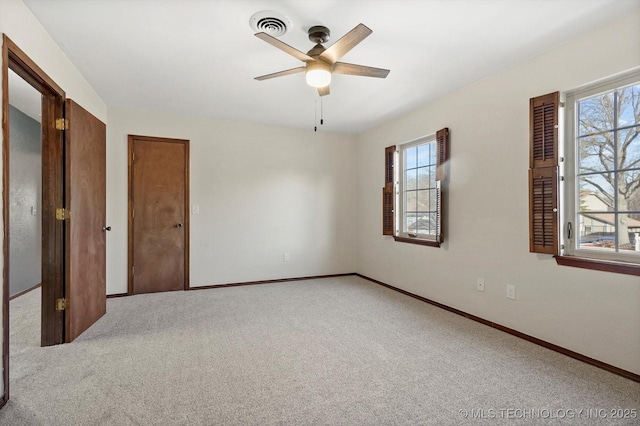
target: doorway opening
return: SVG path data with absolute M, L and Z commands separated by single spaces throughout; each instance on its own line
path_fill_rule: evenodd
M 9 76 L 12 71 L 11 81 L 25 88 L 30 86 L 35 98 L 39 97 L 40 105 L 40 195 L 37 201 L 31 193 L 31 205 L 27 206 L 27 213 L 40 218 L 40 234 L 41 246 L 38 258 L 40 262 L 41 299 L 40 344 L 46 346 L 62 343 L 64 336 L 64 313 L 56 309 L 55 300 L 64 297 L 64 229 L 61 221 L 55 221 L 55 207 L 64 205 L 64 179 L 63 132 L 56 131 L 56 118 L 63 117 L 65 92 L 5 35 L 3 35 L 2 52 L 2 89 L 3 115 L 2 120 L 3 142 L 3 251 L 3 302 L 2 306 L 3 328 L 2 348 L 3 358 L 3 391 L 2 404 L 9 399 L 9 301 L 12 285 L 11 232 L 15 231 L 11 226 L 11 192 L 12 170 L 19 171 L 11 166 L 11 130 L 9 119 L 12 112 L 9 102 L 10 93 Z M 20 154 L 15 159 L 20 166 Z M 33 168 L 33 157 L 29 161 Z M 31 220 L 30 226 L 37 228 Z M 14 87 L 14 95 L 19 90 Z M 17 130 L 13 136 L 20 135 Z M 14 112 L 14 117 L 18 116 L 18 112 Z M 21 259 L 15 259 L 18 265 Z M 31 175 L 29 181 L 34 182 Z
M 35 89 L 10 69 L 8 82 L 9 92 L 9 126 L 10 130 L 9 153 L 10 162 L 9 197 L 9 273 L 10 311 L 10 359 L 16 359 L 16 348 L 41 346 L 41 293 L 39 288 L 42 281 L 42 217 L 41 213 L 42 199 L 42 126 L 41 93 Z
M 41 221 L 42 189 L 42 159 L 41 94 L 11 70 L 9 70 L 9 125 L 11 134 L 9 147 L 11 163 L 9 172 L 10 176 L 10 209 L 9 213 L 10 229 L 10 267 L 10 295 L 12 299 L 39 287 L 41 283 L 41 248 L 42 225 Z
M 0 408 L 9 398 L 9 303 L 11 283 L 11 239 L 12 231 L 10 217 L 11 154 L 12 128 L 9 122 L 9 69 L 41 95 L 41 206 L 33 208 L 41 213 L 41 346 L 70 343 L 106 313 L 106 231 L 111 229 L 106 223 L 106 125 L 71 99 L 65 99 L 65 93 L 21 50 L 3 34 L 2 63 L 3 201 L 3 287 L 2 316 L 3 325 L 2 342 L 2 386 L 0 390 Z

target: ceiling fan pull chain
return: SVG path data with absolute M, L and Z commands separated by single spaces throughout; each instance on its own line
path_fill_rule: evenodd
M 321 102 L 321 106 L 320 123 L 321 125 L 325 124 L 322 122 L 324 121 L 323 118 L 323 99 L 324 98 L 320 97 Z
M 317 100 L 314 100 L 314 132 L 317 132 Z

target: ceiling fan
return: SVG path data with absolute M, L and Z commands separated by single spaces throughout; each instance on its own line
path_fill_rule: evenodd
M 295 68 L 261 76 L 254 78 L 259 81 L 298 73 L 305 72 L 307 84 L 318 89 L 319 96 L 324 96 L 330 93 L 331 73 L 382 78 L 386 78 L 390 70 L 340 62 L 338 60 L 373 32 L 363 24 L 359 24 L 327 49 L 322 44 L 328 42 L 330 35 L 330 30 L 323 26 L 313 26 L 308 31 L 309 40 L 317 44 L 306 54 L 264 32 L 255 33 L 255 36 L 304 62 L 305 66 Z

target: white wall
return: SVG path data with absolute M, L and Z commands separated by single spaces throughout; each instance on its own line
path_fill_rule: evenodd
M 40 24 L 21 0 L 0 0 L 0 33 L 4 33 L 50 76 L 66 93 L 68 97 L 73 99 L 101 120 L 106 122 L 106 105 Z M 3 237 L 0 236 L 0 267 L 3 267 L 2 263 L 3 255 L 1 251 Z M 0 290 L 4 290 L 4 284 L 0 273 Z M 2 379 L 0 381 L 0 395 L 4 394 Z M 0 347 L 2 347 L 3 330 L 0 330 Z M 0 303 L 0 318 L 2 318 L 2 303 Z M 1 205 L 0 208 L 0 228 L 2 225 L 1 220 Z M 0 169 L 0 180 L 3 172 Z M 0 374 L 2 371 L 2 366 L 0 366 Z
M 10 106 L 10 128 L 11 132 L 10 145 L 10 257 L 10 285 L 9 294 L 14 295 L 41 283 L 42 276 L 41 272 L 42 218 L 41 214 L 42 186 L 42 173 L 41 124 L 15 107 Z
M 552 256 L 529 254 L 528 249 L 528 98 L 558 90 L 564 91 L 640 65 L 640 15 L 639 11 L 523 63 L 450 94 L 403 117 L 386 123 L 359 136 L 357 145 L 358 175 L 358 272 L 365 275 L 635 373 L 640 375 L 640 281 L 639 277 L 558 266 Z M 451 134 L 451 168 L 448 210 L 448 235 L 441 249 L 394 242 L 392 238 L 382 236 L 380 194 L 383 183 L 384 147 L 404 142 L 433 132 L 449 126 Z M 505 296 L 505 284 L 515 284 L 517 300 L 508 300 Z M 486 278 L 485 293 L 475 290 L 476 277 Z
M 191 214 L 190 281 L 192 287 L 259 280 L 354 272 L 356 268 L 356 243 L 355 144 L 352 136 L 202 118 L 177 116 L 109 107 L 107 134 L 107 221 L 112 227 L 107 240 L 107 294 L 126 293 L 127 286 L 127 134 L 190 139 L 190 203 L 199 205 L 200 215 Z M 290 252 L 290 262 L 283 262 L 283 252 Z

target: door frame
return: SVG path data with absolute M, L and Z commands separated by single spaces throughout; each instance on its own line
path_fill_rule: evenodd
M 190 174 L 189 167 L 190 160 L 189 151 L 189 140 L 181 139 L 159 137 L 135 135 L 128 134 L 128 139 L 128 261 L 127 274 L 128 286 L 127 295 L 134 295 L 133 268 L 134 263 L 133 242 L 134 241 L 133 234 L 134 229 L 133 216 L 133 160 L 134 144 L 136 141 L 147 142 L 157 142 L 183 144 L 185 149 L 184 166 L 184 180 L 185 186 L 184 207 L 184 290 L 190 290 L 189 265 L 190 225 L 190 199 L 189 195 L 190 191 L 190 183 L 189 178 Z
M 55 220 L 55 208 L 64 206 L 64 177 L 63 132 L 55 129 L 55 120 L 64 116 L 64 106 L 65 92 L 23 51 L 8 37 L 3 33 L 2 40 L 2 129 L 3 139 L 2 153 L 3 177 L 2 212 L 4 237 L 3 242 L 3 344 L 2 353 L 4 394 L 0 400 L 0 407 L 8 401 L 9 397 L 9 211 L 10 202 L 9 185 L 10 146 L 8 70 L 10 69 L 42 94 L 42 207 L 42 294 L 41 345 L 46 346 L 63 343 L 64 339 L 64 312 L 55 310 L 55 300 L 64 296 L 64 222 Z

